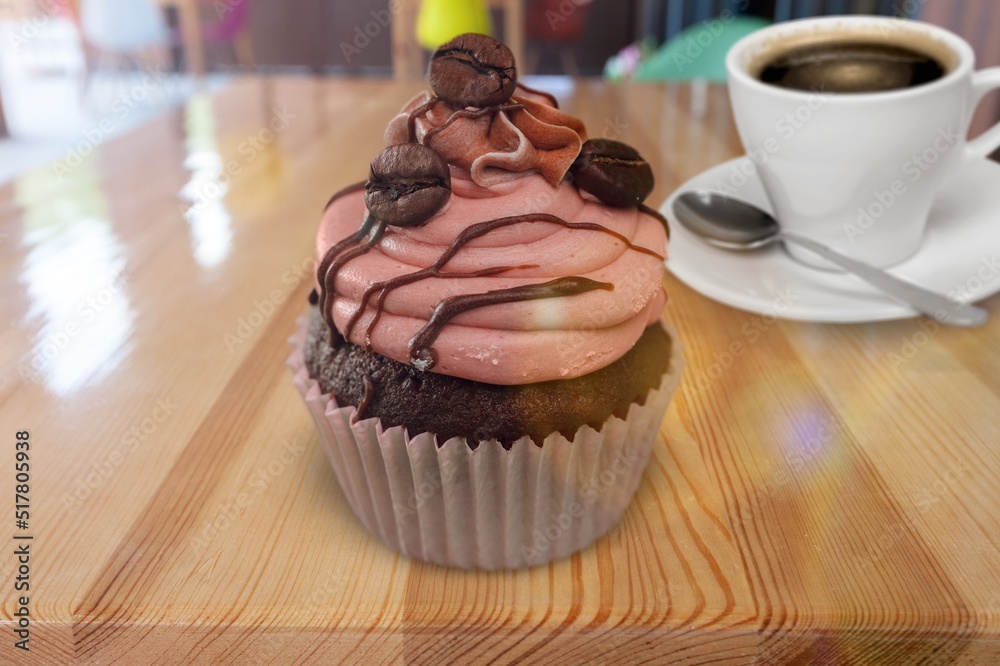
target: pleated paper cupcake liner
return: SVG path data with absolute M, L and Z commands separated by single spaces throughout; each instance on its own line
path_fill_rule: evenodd
M 585 548 L 617 525 L 640 483 L 658 435 L 663 416 L 680 380 L 684 360 L 675 332 L 664 323 L 673 340 L 670 367 L 657 388 L 650 391 L 643 405 L 633 404 L 624 420 L 613 416 L 597 430 L 585 425 L 578 429 L 571 441 L 557 432 L 546 438 L 540 448 L 526 435 L 506 450 L 495 440 L 482 441 L 472 450 L 464 438 L 453 438 L 438 446 L 434 435 L 426 433 L 410 437 L 402 426 L 384 428 L 379 418 L 370 418 L 351 424 L 355 406 L 342 407 L 310 377 L 304 359 L 307 318 L 301 318 L 288 364 L 320 435 L 320 441 L 351 508 L 366 528 L 390 547 L 410 557 L 442 565 L 471 569 L 513 569 L 545 564 Z

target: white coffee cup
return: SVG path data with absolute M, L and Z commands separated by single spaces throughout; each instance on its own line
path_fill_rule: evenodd
M 986 93 L 1000 87 L 1000 67 L 974 72 L 975 56 L 970 44 L 949 31 L 922 22 L 871 16 L 838 16 L 785 22 L 753 33 L 734 45 L 727 56 L 728 84 L 737 127 L 752 168 L 758 171 L 781 227 L 821 242 L 852 257 L 883 267 L 899 263 L 916 253 L 923 240 L 928 216 L 938 190 L 966 159 L 983 159 L 1000 145 L 1000 124 L 969 143 L 965 138 L 976 106 Z M 806 92 L 764 83 L 758 77 L 766 62 L 797 45 L 841 41 L 865 41 L 901 45 L 934 57 L 946 70 L 942 77 L 919 86 L 869 93 Z M 806 250 L 788 247 L 794 257 L 814 267 L 831 267 Z

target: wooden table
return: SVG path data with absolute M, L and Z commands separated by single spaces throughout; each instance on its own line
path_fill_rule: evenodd
M 14 500 L 15 431 L 31 430 L 30 529 L 18 530 L 7 512 L 6 534 L 31 534 L 31 659 L 14 649 L 11 627 L 0 632 L 2 663 L 599 664 L 996 664 L 1000 655 L 1000 298 L 984 303 L 994 317 L 984 330 L 934 330 L 918 320 L 855 326 L 812 325 L 765 319 L 714 303 L 668 277 L 669 314 L 685 344 L 688 367 L 644 482 L 619 529 L 570 559 L 524 572 L 474 573 L 442 569 L 398 557 L 367 534 L 345 504 L 284 364 L 295 319 L 307 309 L 313 239 L 321 206 L 333 191 L 364 176 L 387 121 L 418 88 L 387 83 L 249 78 L 96 149 L 96 155 L 60 178 L 38 171 L 0 188 L 1 319 L 13 323 L 2 335 L 0 496 Z M 563 107 L 585 119 L 593 135 L 616 133 L 642 150 L 658 173 L 656 204 L 687 177 L 740 152 L 723 89 L 695 96 L 687 86 L 618 86 L 581 82 Z M 13 540 L 8 537 L 0 570 L 3 616 L 9 626 L 15 611 Z M 177 196 L 193 178 L 206 196 L 194 209 Z M 276 113 L 286 115 L 287 127 L 264 133 Z M 746 352 L 726 357 L 736 341 Z

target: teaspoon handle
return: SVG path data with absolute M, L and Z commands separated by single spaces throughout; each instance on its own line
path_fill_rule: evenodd
M 923 314 L 932 317 L 942 323 L 958 327 L 975 327 L 983 325 L 988 319 L 988 312 L 981 308 L 952 301 L 945 297 L 897 277 L 881 269 L 843 255 L 822 244 L 799 235 L 782 231 L 778 236 L 780 240 L 792 242 L 801 246 L 844 269 L 880 289 L 886 293 L 910 305 Z

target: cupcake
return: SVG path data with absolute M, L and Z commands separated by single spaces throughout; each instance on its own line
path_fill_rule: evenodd
M 387 544 L 408 556 L 453 567 L 493 569 L 539 565 L 583 549 L 618 523 L 640 481 L 680 375 L 681 355 L 673 333 L 661 318 L 666 300 L 662 280 L 668 228 L 662 216 L 642 203 L 654 187 L 651 168 L 632 147 L 607 139 L 589 139 L 582 122 L 560 111 L 554 97 L 519 84 L 509 48 L 488 36 L 467 34 L 441 47 L 432 57 L 429 74 L 432 91 L 415 97 L 388 125 L 385 149 L 372 160 L 368 179 L 336 193 L 326 207 L 317 236 L 317 271 L 311 311 L 301 322 L 289 362 L 345 496 L 362 523 Z

